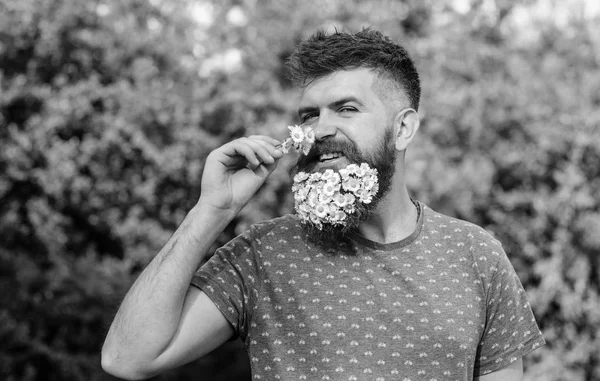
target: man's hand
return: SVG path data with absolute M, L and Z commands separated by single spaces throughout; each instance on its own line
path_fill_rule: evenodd
M 279 159 L 284 155 L 276 146 L 280 142 L 265 136 L 249 136 L 251 137 L 237 139 L 226 144 L 210 153 L 205 164 L 201 187 L 201 193 L 199 204 L 218 209 L 231 211 L 235 214 L 240 211 L 263 184 L 276 167 Z

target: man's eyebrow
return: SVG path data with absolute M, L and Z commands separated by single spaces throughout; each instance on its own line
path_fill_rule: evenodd
M 298 116 L 301 117 L 301 116 L 310 112 L 318 111 L 319 110 L 318 107 L 312 106 L 305 106 L 307 107 L 302 107 L 298 109 Z
M 364 106 L 362 102 L 355 97 L 353 96 L 349 96 L 333 102 L 329 104 L 329 108 L 335 108 L 344 104 L 349 103 L 356 103 L 360 106 Z
M 344 104 L 349 103 L 356 103 L 361 106 L 364 106 L 362 102 L 355 97 L 353 96 L 348 96 L 335 101 L 330 103 L 327 108 L 336 108 Z M 303 116 L 301 115 L 311 112 L 320 110 L 319 109 L 319 108 L 315 106 L 305 106 L 307 107 L 302 107 L 298 109 L 298 116 Z

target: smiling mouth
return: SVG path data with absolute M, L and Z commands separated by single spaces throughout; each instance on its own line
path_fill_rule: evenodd
M 339 158 L 345 156 L 340 152 L 332 152 L 330 153 L 325 153 L 318 156 L 318 161 L 322 163 L 325 162 Z

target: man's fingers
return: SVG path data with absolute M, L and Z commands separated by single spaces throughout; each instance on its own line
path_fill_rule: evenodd
M 255 169 L 262 164 L 269 165 L 274 164 L 277 159 L 281 158 L 283 154 L 274 145 L 274 140 L 267 137 L 254 136 L 247 138 L 241 138 L 231 142 L 222 147 L 224 154 L 234 161 L 223 164 L 228 165 L 239 165 L 239 157 L 243 157 L 251 169 Z
M 247 162 L 251 165 L 256 166 L 261 165 L 255 154 L 253 149 L 249 146 L 239 140 L 230 142 L 222 147 L 222 153 L 227 157 L 226 161 L 222 163 L 227 166 L 237 166 L 240 164 L 240 160 Z
M 258 143 L 262 145 L 269 153 L 272 157 L 276 158 L 280 158 L 284 155 L 278 146 L 282 143 L 275 139 L 262 135 L 252 135 L 247 138 Z
M 252 139 L 260 140 L 266 143 L 268 143 L 274 146 L 281 144 L 281 142 L 268 136 L 262 135 L 252 135 L 247 138 Z
M 272 154 L 273 150 L 271 145 L 261 140 L 249 138 L 246 138 L 242 140 L 246 144 L 251 147 L 260 163 L 273 164 L 275 160 Z

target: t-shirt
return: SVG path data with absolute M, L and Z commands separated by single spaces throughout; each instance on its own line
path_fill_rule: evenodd
M 484 230 L 476 225 L 440 214 L 419 202 L 420 214 L 416 230 L 402 241 L 386 244 L 376 243 L 353 233 L 348 244 L 325 248 L 307 240 L 298 217 L 288 215 L 255 225 L 220 249 L 195 275 L 192 282 L 209 296 L 245 343 L 250 360 L 252 377 L 259 380 L 466 380 L 501 369 L 544 343 L 522 286 L 500 243 Z

